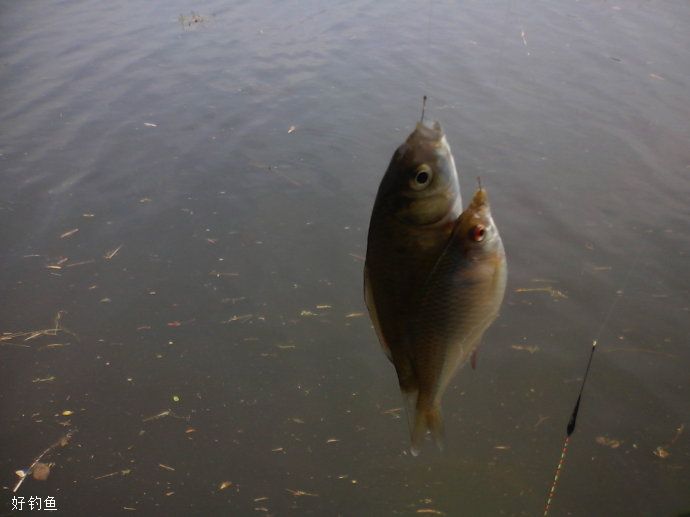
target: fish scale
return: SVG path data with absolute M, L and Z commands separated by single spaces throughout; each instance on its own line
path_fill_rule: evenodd
M 504 250 L 500 236 L 492 218 L 485 189 L 478 189 L 471 204 L 459 217 L 452 235 L 430 276 L 413 320 L 412 337 L 408 346 L 418 381 L 418 396 L 415 408 L 415 421 L 412 434 L 413 450 L 418 450 L 427 429 L 431 430 L 437 443 L 442 447 L 443 435 L 440 405 L 443 394 L 457 369 L 465 363 L 478 346 L 483 334 L 496 317 L 504 296 L 507 274 Z M 475 242 L 471 233 L 479 224 L 485 233 L 481 241 Z
M 426 432 L 430 431 L 440 448 L 443 443 L 443 427 L 440 406 L 442 396 L 452 376 L 477 347 L 485 331 L 498 314 L 505 289 L 507 268 L 502 243 L 492 217 L 485 189 L 479 188 L 465 211 L 461 213 L 461 200 L 454 160 L 440 125 L 426 126 L 420 123 L 394 155 L 379 188 L 370 223 L 365 268 L 365 300 L 381 345 L 395 367 L 401 391 L 407 404 L 413 454 L 417 454 Z

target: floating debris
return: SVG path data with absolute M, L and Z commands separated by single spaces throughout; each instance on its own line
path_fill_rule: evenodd
M 292 125 L 291 125 L 288 130 L 288 134 L 292 133 L 296 130 L 296 126 Z
M 40 378 L 36 378 L 32 380 L 32 383 L 49 382 L 51 382 L 57 378 L 54 376 L 48 376 L 50 377 Z
M 60 237 L 61 239 L 69 237 L 73 235 L 79 231 L 79 228 L 74 228 L 74 229 L 67 231 L 60 235 Z
M 221 300 L 221 303 L 229 303 L 227 302 L 234 304 L 240 301 L 242 301 L 246 299 L 246 297 L 235 297 L 233 298 L 225 298 Z
M 593 269 L 595 271 L 608 271 L 612 270 L 612 267 L 610 266 L 594 266 Z
M 308 492 L 300 490 L 298 490 L 286 489 L 286 491 L 297 497 L 304 496 L 314 497 L 318 497 L 318 494 Z
M 495 448 L 493 449 L 500 450 L 508 450 L 512 447 L 509 445 L 497 445 L 493 447 Z
M 144 126 L 151 127 L 157 127 L 157 124 L 148 122 L 144 122 Z
M 535 429 L 542 423 L 550 418 L 549 416 L 545 416 L 539 415 L 537 422 L 534 424 L 533 428 Z
M 535 345 L 511 345 L 511 348 L 517 350 L 529 352 L 531 354 L 533 354 L 539 350 L 539 347 Z
M 684 430 L 685 426 L 686 425 L 682 424 L 676 429 L 676 432 L 672 440 L 670 441 L 669 446 L 674 444 L 680 436 Z
M 180 14 L 178 18 L 179 23 L 184 27 L 189 27 L 203 23 L 205 21 L 205 17 L 193 11 L 191 11 L 189 16 Z
M 158 466 L 166 470 L 171 471 L 175 471 L 175 469 L 174 468 L 164 464 L 160 463 L 159 462 Z
M 653 452 L 653 454 L 662 459 L 666 459 L 670 456 L 670 452 L 663 447 L 662 446 L 658 446 Z
M 62 447 L 66 446 L 77 431 L 77 428 L 71 429 L 59 439 L 44 450 L 33 462 L 28 469 L 18 470 L 16 472 L 20 479 L 19 480 L 13 489 L 13 492 L 17 492 L 23 483 L 30 474 L 34 474 L 34 479 L 41 480 L 46 480 L 50 472 L 50 466 L 55 464 L 46 464 L 40 461 L 57 447 Z
M 86 260 L 77 262 L 69 263 L 65 265 L 65 268 L 68 268 L 75 267 L 87 264 L 93 263 L 96 261 L 93 259 L 88 259 L 90 260 Z
M 47 480 L 50 473 L 50 466 L 53 464 L 48 464 L 39 462 L 33 467 L 32 475 L 35 480 L 43 481 Z
M 426 514 L 445 515 L 445 513 L 431 508 L 421 508 L 423 509 L 417 509 L 415 513 Z
M 219 484 L 218 489 L 220 490 L 224 490 L 228 488 L 233 486 L 233 483 L 230 481 L 223 481 Z
M 600 445 L 612 448 L 613 449 L 619 448 L 622 442 L 619 440 L 610 438 L 603 436 L 599 436 L 595 438 L 595 442 Z
M 345 314 L 345 318 L 351 318 L 360 317 L 364 316 L 364 313 L 362 312 L 353 312 L 346 315 Z
M 686 424 L 681 424 L 676 430 L 675 434 L 669 443 L 665 446 L 658 446 L 653 452 L 653 454 L 662 459 L 668 458 L 672 454 L 667 450 L 676 442 L 683 432 Z
M 395 407 L 397 408 L 393 408 L 383 411 L 382 414 L 384 414 L 391 415 L 393 418 L 398 419 L 400 418 L 400 414 L 402 410 L 402 407 Z
M 168 416 L 189 422 L 191 418 L 191 415 L 183 416 L 174 413 L 171 409 L 167 409 L 157 414 L 142 419 L 142 422 L 147 422 L 160 419 Z M 174 395 L 173 400 L 175 396 Z M 179 396 L 178 399 L 179 401 Z
M 66 311 L 59 310 L 54 319 L 54 327 L 49 329 L 15 332 L 10 333 L 6 332 L 0 335 L 0 342 L 7 341 L 17 338 L 24 338 L 24 341 L 28 341 L 43 336 L 56 336 L 58 332 L 65 332 L 77 338 L 76 334 L 61 326 L 61 320 Z
M 326 440 L 326 442 L 327 444 L 339 442 L 340 440 L 336 438 L 330 438 Z
M 105 259 L 108 260 L 112 259 L 120 250 L 123 246 L 124 245 L 121 245 L 116 248 L 106 253 L 104 256 Z
M 142 422 L 146 422 L 154 420 L 168 416 L 172 413 L 170 409 L 168 409 L 157 414 L 143 419 Z
M 240 276 L 239 273 L 235 272 L 221 272 L 213 270 L 209 273 L 210 275 L 218 277 L 218 278 L 223 277 L 236 277 Z M 243 297 L 239 299 L 243 299 L 245 297 Z
M 47 480 L 50 473 L 50 467 L 55 464 L 47 464 L 39 462 L 40 463 L 36 463 L 32 470 L 18 470 L 14 472 L 21 479 L 26 478 L 30 473 L 32 476 L 35 480 L 43 481 Z
M 245 321 L 253 317 L 253 314 L 245 314 L 243 315 L 234 315 L 227 320 L 223 321 L 224 324 L 229 323 L 240 321 L 241 322 Z
M 65 410 L 61 412 L 62 416 L 70 416 L 74 414 L 74 412 L 70 410 Z
M 307 317 L 313 316 L 317 316 L 318 315 L 310 310 L 303 310 L 300 312 L 300 316 Z
M 546 292 L 550 294 L 552 298 L 558 299 L 560 298 L 565 299 L 569 298 L 562 291 L 557 290 L 550 286 L 545 287 L 525 288 L 518 288 L 513 291 L 517 293 L 530 292 Z
M 103 475 L 94 478 L 94 480 L 98 480 L 114 476 L 120 474 L 118 475 L 124 476 L 128 475 L 132 472 L 131 471 L 130 469 L 124 469 L 126 470 L 122 470 L 113 472 Z
M 8 346 L 12 346 L 24 348 L 31 348 L 29 345 L 12 343 L 0 343 L 1 345 Z

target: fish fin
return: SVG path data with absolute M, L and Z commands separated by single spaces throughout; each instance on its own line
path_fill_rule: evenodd
M 414 428 L 414 421 L 415 409 L 417 401 L 418 395 L 418 391 L 405 391 L 401 390 L 404 405 L 408 424 L 408 428 L 411 436 L 412 436 Z
M 411 438 L 412 443 L 410 451 L 413 456 L 418 456 L 420 451 L 421 445 L 428 430 L 431 434 L 433 439 L 440 452 L 445 449 L 444 429 L 443 420 L 439 404 L 428 408 L 416 408 L 414 425 Z
M 476 371 L 477 361 L 478 350 L 476 347 L 472 352 L 470 361 L 472 369 Z
M 381 328 L 376 309 L 376 305 L 371 287 L 371 283 L 369 279 L 369 271 L 365 263 L 364 272 L 364 295 L 365 303 L 369 312 L 372 322 L 381 346 L 384 352 L 390 361 L 393 362 L 393 359 L 390 347 L 386 341 Z

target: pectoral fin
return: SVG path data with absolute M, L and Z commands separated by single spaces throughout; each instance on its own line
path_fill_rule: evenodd
M 381 329 L 376 309 L 376 305 L 370 283 L 368 269 L 365 264 L 364 273 L 364 294 L 365 302 L 382 349 L 392 363 L 393 359 L 390 347 L 386 341 Z

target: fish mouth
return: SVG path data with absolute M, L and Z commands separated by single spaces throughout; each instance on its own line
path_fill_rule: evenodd
M 416 140 L 428 142 L 435 146 L 440 146 L 445 139 L 445 135 L 443 129 L 438 121 L 432 121 L 428 122 L 418 122 L 415 129 L 408 138 L 408 142 L 416 141 Z
M 469 208 L 476 210 L 481 209 L 479 208 L 489 207 L 488 195 L 484 188 L 478 188 L 473 197 Z
M 418 122 L 414 131 L 408 137 L 405 143 L 408 149 L 412 150 L 412 154 L 415 160 L 427 161 L 438 160 L 448 160 L 453 158 L 444 132 L 439 122 L 435 121 L 430 122 Z

